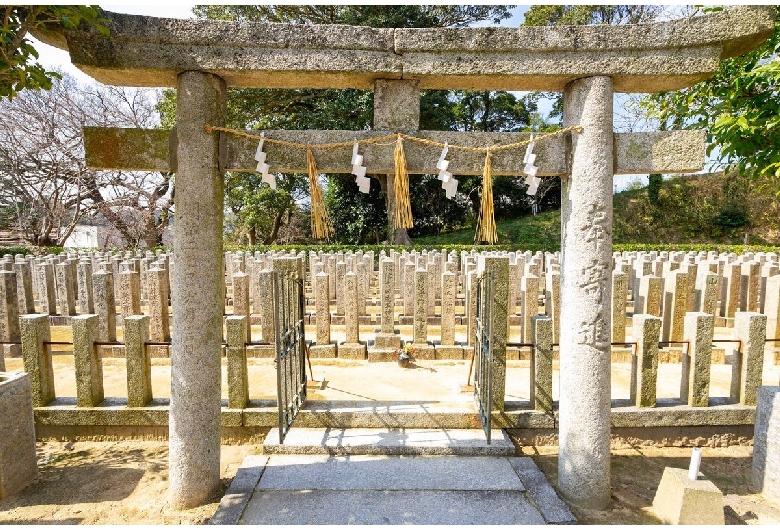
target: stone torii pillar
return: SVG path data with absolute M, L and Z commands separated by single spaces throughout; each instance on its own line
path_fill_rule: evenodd
M 590 77 L 571 82 L 564 89 L 564 126 L 582 125 L 582 134 L 572 136 L 570 173 L 562 179 L 561 204 L 562 233 L 560 307 L 562 327 L 560 333 L 559 448 L 558 482 L 562 495 L 575 504 L 601 509 L 610 503 L 611 317 L 613 144 L 613 85 L 610 77 Z
M 220 485 L 221 354 L 223 305 L 222 289 L 223 277 L 223 177 L 219 168 L 219 136 L 205 133 L 205 124 L 224 124 L 226 112 L 226 84 L 221 78 L 204 72 L 190 71 L 179 74 L 177 92 L 177 159 L 174 232 L 175 240 L 172 286 L 172 304 L 174 320 L 171 355 L 171 387 L 169 433 L 170 469 L 169 499 L 174 507 L 187 508 L 203 504 Z

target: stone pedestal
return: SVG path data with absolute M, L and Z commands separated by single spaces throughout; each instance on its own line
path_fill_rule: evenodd
M 682 525 L 725 525 L 723 496 L 720 490 L 700 473 L 698 480 L 691 480 L 688 476 L 688 469 L 666 468 L 664 472 L 653 502 L 653 511 L 665 524 Z
M 17 493 L 36 480 L 38 476 L 35 442 L 35 435 L 31 386 L 29 374 L 0 372 L 0 425 L 2 425 L 2 436 L 0 436 L 0 500 Z

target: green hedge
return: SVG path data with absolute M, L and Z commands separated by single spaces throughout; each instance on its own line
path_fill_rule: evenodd
M 10 247 L 0 246 L 0 256 L 3 256 L 7 254 L 14 255 L 20 254 L 25 255 L 31 253 L 31 249 L 27 247 L 16 246 Z
M 365 252 L 373 251 L 377 255 L 382 251 L 396 250 L 400 252 L 404 250 L 443 250 L 447 252 L 454 251 L 458 253 L 462 251 L 524 251 L 529 250 L 533 252 L 545 249 L 505 244 L 499 245 L 483 245 L 479 246 L 451 244 L 439 245 L 425 245 L 415 244 L 410 246 L 364 245 L 360 246 L 356 245 L 266 245 L 244 246 L 227 245 L 224 250 L 237 251 L 263 252 L 270 251 L 293 251 L 297 252 L 322 251 L 327 253 L 331 251 L 354 252 L 361 250 Z M 729 252 L 740 254 L 747 252 L 774 252 L 780 254 L 780 246 L 708 244 L 704 243 L 695 244 L 613 244 L 613 251 L 620 252 L 643 251 L 666 251 L 703 252 L 716 251 L 720 253 Z

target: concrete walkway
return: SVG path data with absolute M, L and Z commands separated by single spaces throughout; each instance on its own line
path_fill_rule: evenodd
M 209 524 L 325 524 L 334 525 L 357 524 L 473 524 L 477 525 L 575 523 L 574 517 L 530 458 L 510 456 L 461 456 L 478 454 L 480 446 L 486 450 L 492 446 L 493 454 L 512 454 L 513 446 L 504 433 L 496 431 L 491 446 L 486 445 L 482 431 L 462 430 L 364 429 L 354 430 L 292 428 L 288 436 L 289 450 L 318 454 L 273 454 L 253 455 L 246 458 Z M 268 436 L 267 451 L 279 452 L 278 431 Z M 377 443 L 393 454 L 363 454 L 376 451 Z

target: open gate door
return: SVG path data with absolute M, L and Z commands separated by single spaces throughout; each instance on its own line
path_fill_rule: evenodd
M 479 278 L 477 286 L 475 341 L 475 353 L 476 363 L 474 389 L 474 395 L 480 419 L 489 445 L 491 440 L 492 400 L 493 378 L 492 355 L 493 291 L 493 277 L 488 271 Z
M 283 443 L 284 439 L 306 398 L 305 347 L 304 322 L 304 292 L 303 281 L 297 277 L 275 272 L 272 276 L 275 312 L 277 391 L 279 422 L 279 442 Z

